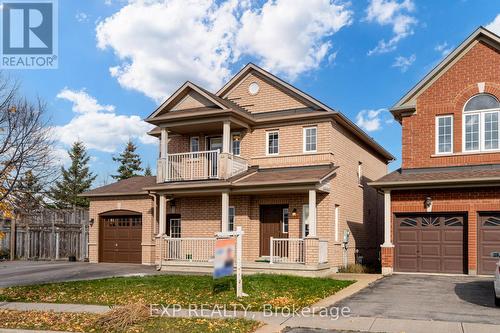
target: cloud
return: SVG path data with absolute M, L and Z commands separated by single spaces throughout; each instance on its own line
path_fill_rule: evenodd
M 82 140 L 89 149 L 94 149 L 105 152 L 116 152 L 128 139 L 137 140 L 145 144 L 156 144 L 158 140 L 146 134 L 152 127 L 151 125 L 142 121 L 140 117 L 135 115 L 129 116 L 116 114 L 114 105 L 102 105 L 93 97 L 83 90 L 71 90 L 65 87 L 57 96 L 57 98 L 69 101 L 73 104 L 72 109 L 76 116 L 68 123 L 64 125 L 55 127 L 54 132 L 58 140 L 64 145 L 69 146 L 78 140 Z
M 379 41 L 377 46 L 368 52 L 368 55 L 380 54 L 390 52 L 395 50 L 399 41 L 408 36 L 413 34 L 413 30 L 412 27 L 418 22 L 416 18 L 409 14 L 415 11 L 415 6 L 412 0 L 405 0 L 401 2 L 397 0 L 370 0 L 370 3 L 366 11 L 366 16 L 365 20 L 369 22 L 374 22 L 383 26 L 388 25 L 392 26 L 393 36 L 388 40 L 383 39 Z
M 416 55 L 414 54 L 412 54 L 412 55 L 408 57 L 400 56 L 396 57 L 392 67 L 400 68 L 401 72 L 406 72 L 410 66 L 414 63 L 416 59 Z
M 352 14 L 345 6 L 329 0 L 296 1 L 290 0 L 267 0 L 259 8 L 255 2 L 231 0 L 222 1 L 208 0 L 131 0 L 117 12 L 98 23 L 96 30 L 97 44 L 100 49 L 112 49 L 120 62 L 110 68 L 111 75 L 116 78 L 122 87 L 141 92 L 159 102 L 171 93 L 186 80 L 191 80 L 211 90 L 217 90 L 231 75 L 231 66 L 244 57 L 249 56 L 257 58 L 266 69 L 294 78 L 302 73 L 317 68 L 322 60 L 327 57 L 332 43 L 326 39 L 350 22 Z
M 79 11 L 75 16 L 76 20 L 81 23 L 90 21 L 89 20 L 89 16 L 86 13 L 82 12 Z
M 380 108 L 382 109 L 370 110 L 363 110 L 358 113 L 356 117 L 356 124 L 363 129 L 369 132 L 377 131 L 382 128 L 382 123 L 388 124 L 392 122 L 392 118 L 389 114 L 387 108 Z
M 498 35 L 500 35 L 500 14 L 498 14 L 494 20 L 490 23 L 485 26 L 485 28 L 497 34 Z
M 252 8 L 245 11 L 240 20 L 241 28 L 237 36 L 237 46 L 238 52 L 254 56 L 261 60 L 263 66 L 274 72 L 283 73 L 293 80 L 301 73 L 317 68 L 331 49 L 331 43 L 327 38 L 352 22 L 352 12 L 343 4 L 338 4 L 325 0 L 294 1 L 290 0 L 267 1 L 262 8 Z
M 453 48 L 449 46 L 447 42 L 442 42 L 444 43 L 437 44 L 434 49 L 436 51 L 440 53 L 442 57 L 444 57 L 448 55 L 453 49 Z

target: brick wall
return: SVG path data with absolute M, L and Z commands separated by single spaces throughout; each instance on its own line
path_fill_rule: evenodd
M 118 196 L 116 197 L 95 197 L 90 199 L 89 218 L 94 220 L 94 224 L 90 227 L 89 234 L 89 261 L 95 263 L 99 261 L 99 255 L 98 251 L 99 241 L 99 214 L 114 210 L 129 210 L 142 213 L 142 264 L 153 264 L 155 255 L 153 211 L 154 202 L 152 198 L 148 196 Z
M 432 207 L 432 212 L 465 212 L 468 216 L 468 235 L 467 239 L 468 245 L 468 266 L 470 272 L 476 272 L 477 266 L 477 213 L 483 211 L 498 211 L 500 207 L 500 187 L 486 187 L 488 188 L 460 189 L 422 190 L 400 191 L 392 191 L 391 195 L 392 203 L 392 214 L 400 213 L 421 212 L 425 212 L 423 203 L 426 197 L 431 196 L 433 204 Z
M 403 168 L 416 168 L 500 163 L 500 153 L 462 154 L 462 126 L 463 108 L 467 100 L 479 92 L 478 83 L 486 83 L 484 92 L 493 94 L 500 100 L 500 58 L 499 51 L 482 42 L 477 42 L 474 46 L 435 81 L 417 98 L 417 112 L 412 116 L 402 118 L 402 124 Z M 453 139 L 453 156 L 435 156 L 435 119 L 436 115 L 453 115 L 454 132 Z

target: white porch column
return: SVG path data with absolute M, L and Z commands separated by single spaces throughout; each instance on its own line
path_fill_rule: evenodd
M 393 247 L 393 246 L 391 238 L 391 223 L 392 219 L 391 208 L 391 191 L 389 190 L 385 190 L 384 193 L 384 242 L 382 246 L 383 247 Z
M 162 128 L 161 130 L 160 147 L 160 158 L 165 159 L 163 158 L 167 158 L 168 150 L 168 132 L 166 128 Z
M 229 193 L 227 192 L 222 192 L 222 218 L 221 231 L 223 232 L 227 232 L 229 228 L 228 229 L 229 223 Z
M 309 233 L 308 237 L 317 237 L 316 230 L 317 213 L 316 212 L 316 190 L 309 190 Z
M 167 203 L 166 196 L 163 194 L 160 195 L 159 206 L 159 235 L 163 235 L 166 234 L 166 210 L 167 212 L 166 205 Z
M 223 145 L 222 152 L 225 153 L 230 153 L 231 136 L 230 133 L 231 133 L 230 122 L 231 121 L 227 120 L 223 122 Z

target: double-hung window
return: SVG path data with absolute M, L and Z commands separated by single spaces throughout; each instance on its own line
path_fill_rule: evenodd
M 489 94 L 478 94 L 473 97 L 465 104 L 463 118 L 463 152 L 475 152 L 499 150 L 499 125 L 500 103 L 497 98 Z
M 237 133 L 232 135 L 232 154 L 238 156 L 240 155 L 240 151 L 241 137 L 239 133 Z
M 306 152 L 316 152 L 317 150 L 317 127 L 306 127 L 304 128 L 303 129 L 303 146 L 304 144 L 303 151 Z
M 278 155 L 279 153 L 279 131 L 268 131 L 270 132 L 266 132 L 266 151 L 267 155 Z
M 190 151 L 193 152 L 199 152 L 199 137 L 191 137 L 190 140 Z
M 289 229 L 289 209 L 287 208 L 283 208 L 282 215 L 282 232 L 284 233 L 288 233 Z
M 447 115 L 445 116 L 440 116 L 436 117 L 436 154 L 451 154 L 453 151 L 453 115 Z

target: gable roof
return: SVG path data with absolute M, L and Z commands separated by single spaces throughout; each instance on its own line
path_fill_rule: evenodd
M 426 75 L 412 88 L 390 109 L 391 112 L 397 120 L 400 120 L 401 115 L 407 112 L 411 112 L 415 111 L 416 105 L 416 99 L 427 87 L 445 72 L 452 65 L 462 57 L 476 41 L 482 41 L 500 50 L 500 36 L 481 26 L 474 31 L 474 32 L 449 54 L 431 71 Z
M 201 95 L 213 103 L 220 108 L 223 109 L 231 108 L 233 106 L 229 102 L 224 100 L 193 83 L 189 81 L 187 81 L 179 88 L 166 100 L 158 107 L 156 109 L 151 115 L 146 118 L 146 122 L 147 121 L 157 116 L 166 108 L 172 104 L 176 102 L 181 98 L 188 94 L 190 91 L 194 91 Z
M 295 87 L 269 72 L 252 63 L 249 63 L 244 67 L 218 91 L 216 95 L 223 98 L 244 78 L 252 71 L 256 72 L 265 78 L 279 85 L 291 93 L 298 98 L 318 111 L 330 112 L 335 119 L 357 137 L 380 154 L 389 161 L 394 161 L 395 157 L 386 150 L 364 131 L 343 114 L 341 112 L 337 111 L 306 93 Z

